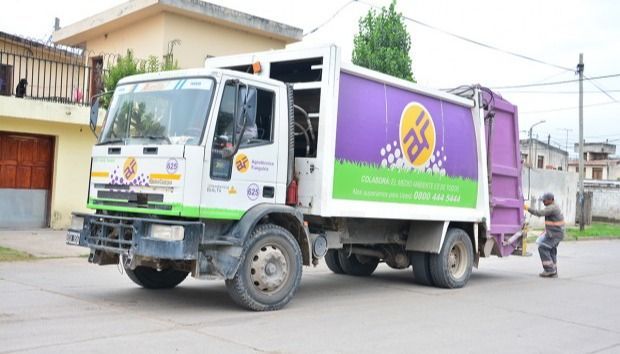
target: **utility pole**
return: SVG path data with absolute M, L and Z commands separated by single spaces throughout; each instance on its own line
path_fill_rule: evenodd
M 584 164 L 583 147 L 584 143 L 583 138 L 583 76 L 584 72 L 583 53 L 580 53 L 579 58 L 579 63 L 577 67 L 579 78 L 579 150 L 579 190 L 580 218 L 579 222 L 581 232 L 585 229 L 584 222 L 585 224 L 585 212 L 584 208 L 585 204 L 584 199 Z

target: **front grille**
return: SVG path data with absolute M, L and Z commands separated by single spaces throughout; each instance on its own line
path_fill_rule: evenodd
M 163 202 L 164 198 L 164 194 L 154 193 L 138 193 L 132 192 L 112 191 L 102 190 L 97 192 L 97 198 L 118 199 L 125 200 L 129 202 L 145 203 L 152 202 Z
M 114 218 L 98 217 L 91 220 L 91 229 L 87 239 L 89 246 L 95 249 L 120 254 L 128 255 L 134 240 L 134 236 L 137 232 L 136 226 L 129 220 Z
M 119 201 L 95 200 L 91 202 L 96 205 L 111 206 L 129 207 L 136 208 L 152 209 L 161 210 L 172 210 L 172 205 L 150 204 L 143 204 L 127 202 Z

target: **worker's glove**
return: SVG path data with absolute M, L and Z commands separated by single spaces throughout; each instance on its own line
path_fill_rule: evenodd
M 526 204 L 524 204 L 524 209 L 525 211 L 529 211 L 529 206 Z

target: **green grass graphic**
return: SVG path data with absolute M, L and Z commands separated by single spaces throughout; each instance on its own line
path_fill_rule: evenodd
M 335 160 L 334 173 L 333 198 L 338 199 L 374 201 L 410 204 L 448 206 L 471 208 L 476 207 L 478 182 L 474 180 L 457 177 L 443 176 L 439 174 L 426 173 L 415 170 L 383 167 L 376 165 L 352 162 L 345 160 Z

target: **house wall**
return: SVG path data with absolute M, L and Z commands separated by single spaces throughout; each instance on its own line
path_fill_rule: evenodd
M 555 201 L 560 207 L 564 215 L 565 222 L 570 225 L 575 224 L 576 209 L 575 211 L 578 180 L 578 174 L 571 172 L 524 168 L 522 172 L 523 188 L 524 199 L 529 201 L 530 206 L 537 209 L 541 209 L 545 207 L 539 199 L 546 192 L 552 192 L 555 197 Z M 531 228 L 544 228 L 544 218 L 532 216 L 528 213 L 527 219 Z
M 609 169 L 609 174 L 607 179 L 614 180 L 620 180 L 620 163 L 617 162 L 612 164 L 611 165 Z
M 115 54 L 125 55 L 127 49 L 133 50 L 134 57 L 144 59 L 151 55 L 161 58 L 165 54 L 164 27 L 165 15 L 162 13 L 141 20 L 133 23 L 129 26 L 114 30 L 90 39 L 86 43 L 87 59 L 92 56 Z M 104 66 L 114 64 L 113 57 L 111 62 L 104 62 Z
M 6 97 L 0 97 L 0 130 L 13 132 L 46 135 L 54 137 L 55 144 L 51 193 L 50 226 L 55 229 L 69 227 L 72 211 L 87 211 L 86 204 L 90 167 L 90 160 L 91 152 L 95 139 L 87 124 L 89 112 L 88 108 L 69 105 Z
M 285 42 L 256 34 L 168 12 L 164 12 L 141 20 L 119 29 L 111 31 L 90 39 L 86 43 L 87 57 L 92 57 L 101 54 L 119 54 L 124 55 L 128 48 L 132 50 L 136 58 L 145 59 L 153 55 L 161 60 L 168 50 L 168 42 L 177 39 L 182 42 L 174 47 L 173 54 L 178 63 L 180 68 L 203 67 L 206 55 L 217 56 L 285 48 Z M 114 62 L 104 62 L 104 66 L 109 66 Z
M 211 23 L 172 13 L 164 13 L 164 32 L 162 44 L 165 51 L 169 42 L 175 39 L 181 40 L 181 44 L 174 47 L 174 56 L 181 68 L 202 67 L 207 55 L 216 56 L 262 51 L 273 49 L 280 49 L 285 47 L 285 42 L 245 31 L 222 26 L 215 23 Z
M 602 180 L 616 180 L 620 179 L 620 164 L 611 163 L 607 166 L 585 166 L 585 170 L 584 179 L 593 179 L 593 168 L 600 168 L 602 171 Z M 569 165 L 569 171 L 574 172 L 578 171 L 578 165 Z
M 541 156 L 544 158 L 544 164 L 543 168 L 546 168 L 547 166 L 551 166 L 556 169 L 566 170 L 568 161 L 568 153 L 562 153 L 556 149 L 551 149 L 546 145 L 534 140 L 532 146 L 532 150 L 531 152 L 533 157 L 532 161 L 533 167 L 537 168 L 538 157 Z M 521 142 L 520 146 L 521 154 L 529 156 L 530 152 L 528 141 L 527 143 Z M 528 160 L 527 159 L 523 162 L 527 164 Z
M 608 187 L 603 186 L 599 187 L 590 187 L 586 188 L 586 191 L 593 191 L 592 202 L 592 216 L 594 220 L 611 221 L 620 222 L 620 188 L 616 187 Z

